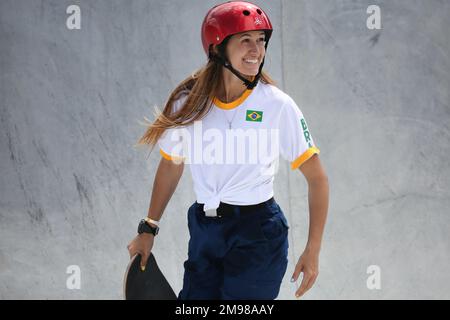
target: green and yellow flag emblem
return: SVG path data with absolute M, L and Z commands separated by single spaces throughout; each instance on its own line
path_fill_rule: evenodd
M 246 121 L 258 122 L 262 122 L 263 113 L 262 111 L 248 110 L 246 112 Z

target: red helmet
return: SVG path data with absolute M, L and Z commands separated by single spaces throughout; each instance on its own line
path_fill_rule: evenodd
M 251 3 L 243 1 L 230 1 L 225 3 L 217 5 L 210 9 L 203 20 L 201 32 L 202 42 L 206 55 L 209 56 L 209 51 L 210 45 L 219 44 L 227 37 L 231 35 L 246 31 L 262 30 L 266 32 L 266 43 L 269 39 L 273 30 L 272 25 L 268 17 L 261 8 Z

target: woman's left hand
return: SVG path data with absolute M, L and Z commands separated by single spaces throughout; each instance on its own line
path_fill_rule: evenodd
M 303 278 L 300 287 L 296 292 L 296 297 L 299 298 L 307 291 L 312 287 L 318 275 L 319 255 L 319 250 L 306 249 L 300 257 L 296 265 L 294 273 L 292 277 L 293 281 L 291 282 L 297 281 L 298 278 L 301 272 L 303 272 Z

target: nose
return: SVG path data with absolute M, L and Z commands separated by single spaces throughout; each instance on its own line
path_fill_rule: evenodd
M 259 48 L 258 44 L 254 41 L 251 41 L 250 47 L 249 51 L 253 53 L 254 52 L 258 53 L 259 55 Z
M 259 57 L 265 54 L 265 49 L 264 45 L 259 44 L 258 41 L 254 40 L 250 40 L 248 44 L 248 53 Z
M 257 44 L 252 42 L 248 51 L 249 55 L 256 56 L 259 58 L 259 57 L 261 54 L 261 49 Z

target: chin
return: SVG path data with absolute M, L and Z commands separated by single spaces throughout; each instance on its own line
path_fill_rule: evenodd
M 259 70 L 259 69 L 253 72 L 249 72 L 249 71 L 242 72 L 240 71 L 241 74 L 245 76 L 252 77 L 256 76 Z

